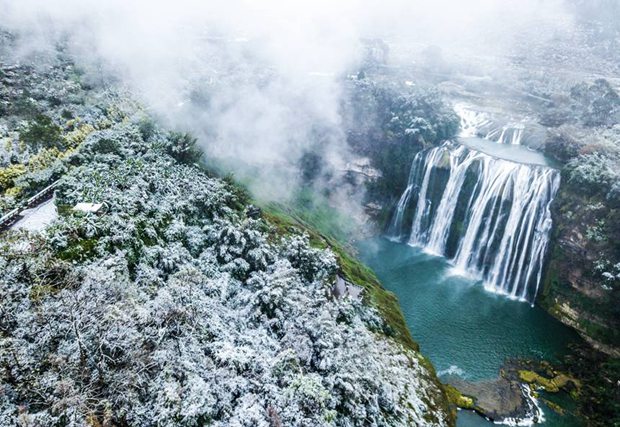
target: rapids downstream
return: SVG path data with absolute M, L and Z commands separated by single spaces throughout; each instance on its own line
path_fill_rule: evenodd
M 441 377 L 455 375 L 470 381 L 495 379 L 506 357 L 554 360 L 565 352 L 567 344 L 579 340 L 576 334 L 533 304 L 541 285 L 545 257 L 548 249 L 552 223 L 550 205 L 560 185 L 560 174 L 542 155 L 519 144 L 525 130 L 518 124 L 496 128 L 487 117 L 457 109 L 461 115 L 463 131 L 459 139 L 417 154 L 412 166 L 408 184 L 396 206 L 385 238 L 376 238 L 360 243 L 359 248 L 363 260 L 373 268 L 386 287 L 397 294 L 414 338 L 432 361 Z M 577 426 L 575 419 L 560 417 L 542 404 L 544 426 Z M 458 420 L 458 426 L 481 426 L 489 423 L 481 417 L 462 411 Z

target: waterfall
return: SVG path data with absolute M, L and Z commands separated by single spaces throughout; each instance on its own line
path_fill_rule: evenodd
M 525 126 L 517 123 L 518 124 L 511 124 L 503 126 L 499 129 L 495 129 L 487 133 L 484 139 L 493 140 L 500 144 L 505 144 L 520 145 L 523 138 Z
M 525 132 L 525 123 L 504 118 L 503 120 L 493 117 L 488 113 L 477 111 L 463 104 L 456 104 L 454 108 L 460 118 L 460 124 L 461 130 L 460 137 L 480 137 L 500 144 L 521 145 Z
M 493 157 L 452 142 L 448 142 L 441 146 L 417 154 L 412 165 L 408 184 L 399 201 L 388 230 L 392 238 L 422 247 L 429 252 L 448 257 L 456 268 L 474 275 L 482 280 L 488 290 L 533 303 L 540 284 L 545 254 L 548 246 L 551 223 L 550 205 L 559 186 L 560 175 L 557 170 L 545 166 L 523 164 Z
M 404 212 L 409 203 L 415 185 L 417 171 L 421 170 L 421 166 L 420 163 L 424 161 L 422 153 L 420 152 L 415 156 L 410 173 L 407 187 L 401 196 L 396 206 L 396 208 L 388 229 L 388 236 L 393 240 L 400 240 L 402 236 L 402 225 L 404 218 Z

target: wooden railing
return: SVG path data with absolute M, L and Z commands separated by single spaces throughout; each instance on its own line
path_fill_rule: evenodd
M 42 202 L 46 200 L 52 195 L 55 188 L 58 185 L 59 181 L 55 181 L 55 182 L 45 188 L 30 198 L 21 206 L 12 210 L 0 218 L 0 231 L 6 230 L 12 225 L 20 219 L 20 213 L 25 209 L 31 208 L 37 206 Z

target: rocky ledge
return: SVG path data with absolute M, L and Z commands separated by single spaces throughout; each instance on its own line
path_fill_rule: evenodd
M 542 422 L 545 416 L 539 405 L 537 390 L 542 389 L 549 393 L 566 392 L 575 398 L 579 393 L 581 386 L 579 381 L 563 373 L 556 371 L 547 363 L 518 360 L 511 360 L 506 362 L 500 371 L 498 378 L 492 380 L 473 382 L 454 376 L 447 379 L 446 390 L 451 403 L 458 408 L 474 411 L 480 415 L 494 422 L 527 424 Z M 557 412 L 561 412 L 561 408 L 552 408 Z

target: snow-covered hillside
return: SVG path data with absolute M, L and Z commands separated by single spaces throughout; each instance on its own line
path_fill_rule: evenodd
M 333 297 L 332 289 L 339 267 L 331 250 L 312 247 L 302 232 L 279 232 L 264 219 L 246 216 L 248 200 L 235 186 L 211 176 L 189 161 L 177 144 L 185 139 L 152 126 L 145 132 L 144 120 L 127 117 L 112 126 L 92 132 L 64 164 L 67 169 L 55 193 L 59 218 L 42 232 L 11 230 L 0 237 L 0 424 L 4 426 L 126 425 L 131 426 L 289 426 L 446 425 L 452 422 L 434 376 L 420 355 L 382 332 L 389 328 L 366 300 Z M 81 202 L 107 204 L 106 213 L 79 213 L 70 208 Z

